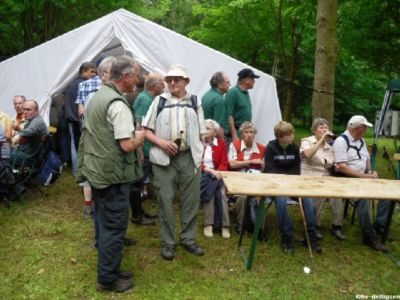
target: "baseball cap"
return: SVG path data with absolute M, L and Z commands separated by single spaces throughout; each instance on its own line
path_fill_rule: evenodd
M 240 71 L 239 70 L 238 76 L 238 80 L 240 80 L 246 78 L 257 78 L 261 77 L 257 75 L 253 72 L 253 70 L 246 68 L 245 68 Z
M 365 117 L 360 115 L 354 115 L 356 116 L 352 116 L 350 120 L 348 122 L 348 126 L 354 127 L 360 125 L 365 125 L 369 127 L 373 127 L 373 124 L 369 123 Z

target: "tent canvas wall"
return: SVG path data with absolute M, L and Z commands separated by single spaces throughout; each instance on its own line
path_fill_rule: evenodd
M 52 96 L 60 94 L 72 79 L 76 77 L 80 64 L 85 61 L 92 61 L 102 53 L 110 49 L 121 49 L 125 53 L 133 55 L 146 70 L 165 74 L 170 66 L 177 63 L 185 65 L 191 81 L 188 87 L 191 93 L 197 94 L 199 98 L 210 88 L 209 79 L 214 72 L 221 70 L 227 72 L 233 85 L 236 81 L 238 71 L 246 67 L 251 68 L 261 77 L 256 80 L 255 88 L 249 92 L 252 99 L 253 121 L 258 128 L 257 140 L 264 143 L 273 138 L 273 126 L 281 119 L 281 115 L 274 78 L 239 61 L 150 21 L 125 10 L 121 9 L 105 16 L 0 63 L 0 81 L 3 85 L 0 91 L 1 111 L 8 113 L 11 117 L 15 115 L 12 102 L 13 96 L 22 94 L 28 98 L 37 100 L 40 106 L 41 115 L 48 121 L 50 112 Z

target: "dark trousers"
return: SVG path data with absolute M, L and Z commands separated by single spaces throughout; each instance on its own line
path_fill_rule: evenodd
M 57 134 L 58 135 L 60 150 L 61 158 L 64 164 L 65 163 L 70 163 L 70 138 L 67 120 L 66 120 L 64 116 L 60 116 L 59 119 Z
M 130 185 L 130 202 L 132 213 L 132 218 L 137 219 L 138 219 L 142 218 L 144 214 L 144 210 L 142 206 L 141 191 L 143 185 L 141 182 L 137 182 Z
M 124 237 L 128 226 L 129 206 L 129 184 L 115 184 L 103 189 L 97 189 L 92 187 L 92 193 L 95 206 L 94 206 L 98 224 L 98 282 L 104 284 L 108 284 L 113 282 L 118 279 L 124 244 Z

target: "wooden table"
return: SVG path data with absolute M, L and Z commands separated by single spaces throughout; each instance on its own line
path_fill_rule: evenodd
M 249 253 L 247 259 L 241 247 L 243 229 L 240 237 L 238 247 L 245 260 L 246 267 L 249 271 L 252 266 L 258 236 L 264 215 L 265 203 L 265 196 L 284 196 L 306 198 L 320 198 L 375 199 L 400 200 L 400 181 L 396 180 L 374 179 L 365 179 L 341 177 L 302 176 L 296 175 L 266 174 L 258 174 L 234 172 L 222 172 L 222 177 L 227 189 L 227 194 L 236 195 L 261 196 L 255 227 Z

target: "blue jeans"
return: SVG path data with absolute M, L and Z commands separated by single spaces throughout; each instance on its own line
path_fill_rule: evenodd
M 280 196 L 278 197 L 273 197 L 272 199 L 275 203 L 277 214 L 280 232 L 282 236 L 286 236 L 290 237 L 293 236 L 293 228 L 291 219 L 288 211 L 287 204 L 289 197 Z M 304 198 L 306 199 L 302 199 L 304 212 L 307 225 L 307 230 L 309 234 L 315 234 L 316 225 L 313 210 L 313 200 L 309 198 Z
M 385 226 L 389 215 L 390 206 L 392 201 L 388 200 L 381 200 L 378 205 L 376 219 L 376 223 L 377 223 L 382 226 Z
M 79 123 L 77 122 L 69 122 L 68 125 L 70 137 L 71 144 L 70 145 L 71 162 L 72 170 L 74 176 L 77 170 L 77 153 L 79 144 L 80 132 Z

